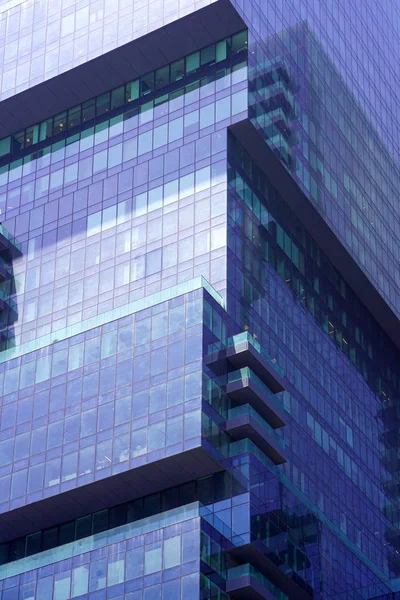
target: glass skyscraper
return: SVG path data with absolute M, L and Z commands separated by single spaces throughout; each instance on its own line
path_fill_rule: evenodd
M 394 0 L 111 0 L 0 0 L 0 600 L 400 600 L 400 86 L 400 5 Z

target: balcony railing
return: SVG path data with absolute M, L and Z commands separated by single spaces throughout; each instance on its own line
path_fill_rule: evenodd
M 4 310 L 8 307 L 11 311 L 17 312 L 17 305 L 15 301 L 11 299 L 10 298 L 8 293 L 2 289 L 0 287 L 0 311 Z
M 11 266 L 8 261 L 7 261 L 2 257 L 0 255 L 0 283 L 6 280 L 9 274 L 11 274 Z
M 21 252 L 21 245 L 7 230 L 0 222 L 0 248 L 7 249 L 12 249 L 16 250 L 19 255 Z
M 246 331 L 229 338 L 228 343 L 228 347 L 237 347 L 241 345 L 246 343 L 251 344 L 257 352 L 261 355 L 263 359 L 273 367 L 282 378 L 284 375 L 283 369 L 278 365 L 276 359 L 272 357 L 264 350 L 256 339 Z
M 274 428 L 282 427 L 285 423 L 285 413 L 283 404 L 249 367 L 244 367 L 228 374 L 228 383 L 226 389 L 227 394 L 232 400 L 238 404 L 249 404 Z
M 248 404 L 244 404 L 230 409 L 227 412 L 226 431 L 230 434 L 233 439 L 238 440 L 248 438 L 261 450 L 277 465 L 286 462 L 285 444 L 283 440 L 273 428 Z
M 268 435 L 272 436 L 275 442 L 283 449 L 285 448 L 285 444 L 283 439 L 277 434 L 276 430 L 271 427 L 250 405 L 242 405 L 229 409 L 227 417 L 228 420 L 232 420 L 244 416 L 249 416 L 255 420 Z
M 276 599 L 277 600 L 288 600 L 288 596 L 261 573 L 256 568 L 249 564 L 239 565 L 228 570 L 227 579 L 227 591 L 230 593 L 231 597 L 245 600 L 247 598 L 257 598 L 268 600 Z

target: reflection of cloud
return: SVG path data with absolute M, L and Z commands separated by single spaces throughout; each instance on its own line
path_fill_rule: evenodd
M 28 1 L 26 0 L 10 0 L 5 2 L 5 4 L 1 5 L 0 6 L 0 14 L 9 10 L 12 8 L 13 8 L 26 2 Z

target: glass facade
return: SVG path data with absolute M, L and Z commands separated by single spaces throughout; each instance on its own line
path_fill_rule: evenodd
M 251 56 L 250 79 L 251 93 L 250 104 L 252 121 L 282 159 L 297 182 L 394 311 L 399 315 L 399 289 L 398 207 L 395 199 L 400 173 L 398 164 L 366 117 L 355 98 L 307 23 L 301 22 L 296 26 L 284 30 L 282 35 L 264 39 Z
M 5 600 L 125 599 L 130 600 L 398 600 L 400 596 L 399 325 L 400 307 L 400 224 L 397 190 L 400 181 L 398 115 L 399 8 L 392 0 L 381 6 L 338 0 L 327 6 L 322 2 L 259 0 L 121 0 L 117 2 L 65 0 L 9 0 L 0 6 L 0 112 L 22 126 L 0 123 L 0 197 L 0 597 Z M 315 231 L 321 221 L 331 237 L 328 244 Z

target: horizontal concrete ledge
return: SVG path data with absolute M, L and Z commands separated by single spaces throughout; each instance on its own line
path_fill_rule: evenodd
M 76 518 L 144 496 L 215 473 L 223 469 L 220 463 L 213 459 L 203 446 L 199 446 L 191 450 L 96 481 L 53 496 L 0 515 L 0 543 L 6 542 L 49 527 L 55 526 Z
M 231 126 L 230 130 L 239 141 L 258 166 L 266 175 L 271 183 L 281 194 L 289 207 L 315 240 L 372 315 L 396 346 L 400 349 L 400 321 L 356 262 L 335 235 L 318 211 L 296 183 L 279 159 L 275 155 L 249 120 L 245 120 Z
M 229 0 L 217 0 L 211 4 L 165 26 L 44 82 L 0 102 L 0 139 L 29 126 L 33 125 L 63 111 L 152 71 L 246 28 L 244 23 Z
M 226 586 L 226 590 L 232 600 L 276 600 L 276 596 L 268 590 L 259 582 L 254 577 L 248 576 L 244 576 L 227 582 Z

